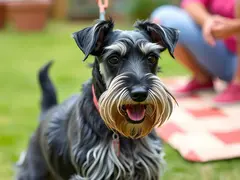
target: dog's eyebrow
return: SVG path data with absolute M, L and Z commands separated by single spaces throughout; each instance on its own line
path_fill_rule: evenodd
M 158 51 L 162 50 L 163 49 L 165 48 L 155 43 L 147 42 L 142 42 L 138 45 L 139 47 L 143 54 L 144 53 L 146 55 L 151 52 Z
M 122 42 L 117 42 L 113 44 L 106 47 L 104 48 L 107 50 L 112 50 L 117 52 L 122 56 L 124 56 L 127 52 L 127 48 L 126 44 L 125 44 Z

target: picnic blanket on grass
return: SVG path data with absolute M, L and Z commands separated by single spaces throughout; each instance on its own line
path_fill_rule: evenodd
M 169 121 L 166 122 L 161 128 L 157 128 L 158 135 L 167 143 L 179 152 L 183 158 L 190 161 L 201 162 L 234 158 L 236 157 L 240 157 L 240 104 L 225 107 L 217 108 L 213 106 L 212 99 L 216 94 L 216 92 L 202 92 L 189 97 L 181 98 L 177 98 L 179 106 L 175 108 L 174 112 Z M 178 87 L 186 82 L 186 78 L 174 78 L 164 80 L 165 83 L 170 90 L 174 88 Z M 217 80 L 216 85 L 216 91 L 220 91 L 224 89 L 226 85 Z

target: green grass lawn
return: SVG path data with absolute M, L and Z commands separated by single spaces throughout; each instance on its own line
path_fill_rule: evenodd
M 14 163 L 18 158 L 20 152 L 26 148 L 29 137 L 36 127 L 38 123 L 37 119 L 39 111 L 39 101 L 40 95 L 38 85 L 36 79 L 36 73 L 41 66 L 49 60 L 55 59 L 55 63 L 51 71 L 51 76 L 57 88 L 60 102 L 71 94 L 79 91 L 82 83 L 90 77 L 91 71 L 87 66 L 87 62 L 82 63 L 83 56 L 71 37 L 71 33 L 91 23 L 84 23 L 84 25 L 79 23 L 51 22 L 49 26 L 44 32 L 38 33 L 17 33 L 10 28 L 0 32 L 0 58 L 1 62 L 0 69 L 1 74 L 0 79 L 0 172 L 0 180 L 8 180 L 12 179 L 13 173 L 12 167 Z M 231 160 L 204 164 L 190 163 L 182 159 L 180 155 L 167 145 L 165 145 L 166 159 L 168 163 L 167 170 L 163 179 L 168 180 L 238 180 L 240 175 L 240 160 Z M 161 76 L 186 75 L 186 71 L 178 65 L 166 53 L 160 61 L 163 72 L 158 75 Z M 123 25 L 117 25 L 117 28 L 126 27 L 131 28 L 131 26 Z M 92 62 L 92 58 L 89 58 L 88 62 Z

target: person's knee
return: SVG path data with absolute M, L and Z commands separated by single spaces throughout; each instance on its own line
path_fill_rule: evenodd
M 180 31 L 187 25 L 185 24 L 192 23 L 191 20 L 191 19 L 187 13 L 186 12 L 186 11 L 176 6 L 167 5 L 159 7 L 153 11 L 150 17 L 151 21 L 156 22 L 154 23 L 160 24 L 164 26 L 172 27 L 180 30 Z

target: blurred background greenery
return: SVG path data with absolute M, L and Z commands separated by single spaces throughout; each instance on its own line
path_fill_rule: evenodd
M 110 6 L 108 9 L 108 15 L 120 18 L 126 20 L 147 19 L 153 10 L 157 7 L 165 4 L 169 4 L 178 5 L 180 1 L 181 0 L 131 0 L 133 1 L 125 0 L 110 0 L 109 2 Z M 98 11 L 97 6 L 92 6 L 95 2 L 95 0 L 82 0 L 80 4 L 79 2 L 81 1 L 77 0 L 70 0 L 69 2 L 69 6 L 67 12 L 69 13 L 67 13 L 69 17 L 74 19 L 81 18 L 85 18 L 94 17 L 98 16 Z

